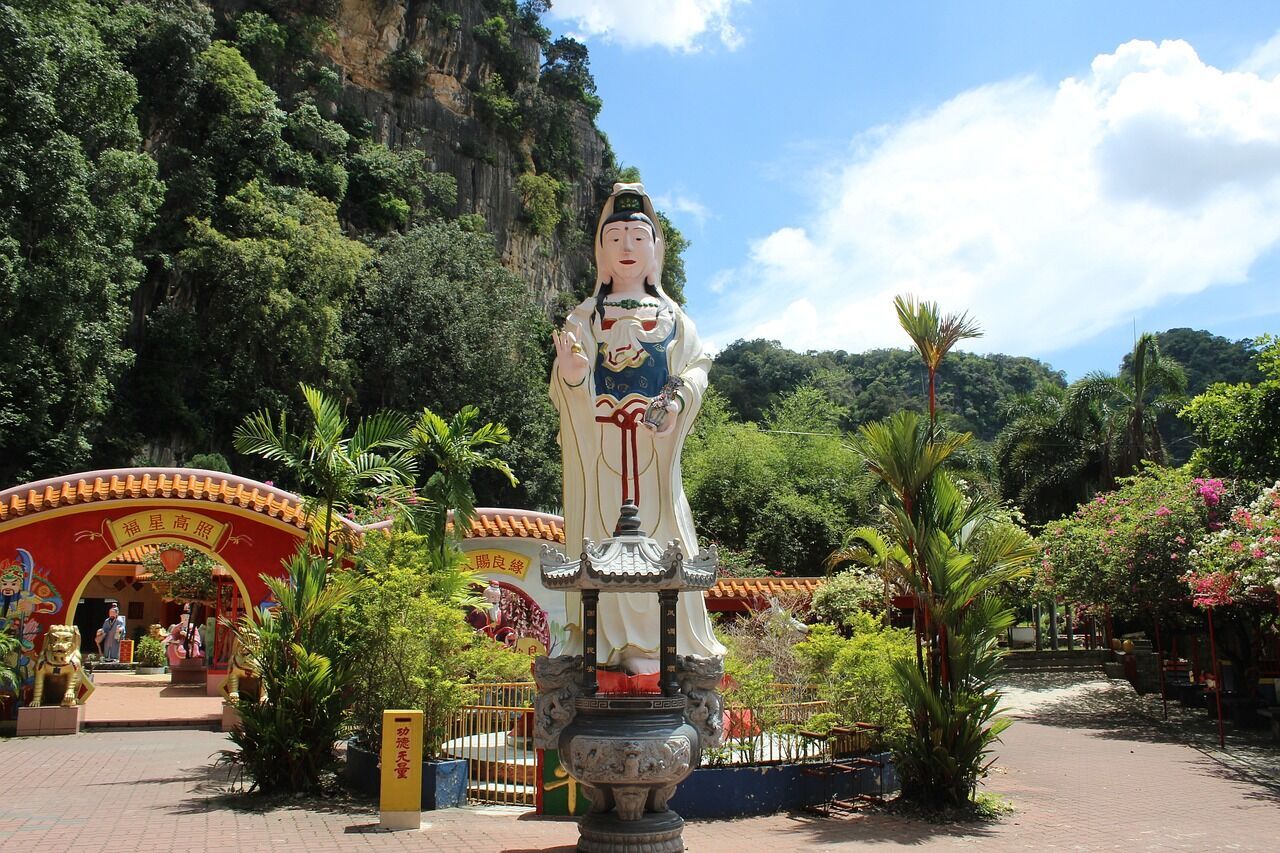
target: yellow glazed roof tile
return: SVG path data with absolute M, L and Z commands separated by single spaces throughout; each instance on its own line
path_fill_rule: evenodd
M 561 519 L 557 516 L 525 510 L 488 508 L 479 508 L 469 529 L 465 533 L 465 538 L 530 538 L 563 544 L 565 540 Z
M 295 496 L 268 486 L 231 475 L 212 472 L 177 469 L 132 469 L 91 472 L 16 487 L 0 492 L 0 522 L 22 517 L 65 506 L 126 499 L 155 498 L 175 498 L 198 501 L 218 502 L 262 512 L 299 527 L 305 526 L 300 500 Z
M 768 598 L 769 596 L 802 594 L 810 597 L 823 582 L 822 578 L 721 578 L 707 592 L 707 597 L 715 599 L 735 599 L 744 600 Z

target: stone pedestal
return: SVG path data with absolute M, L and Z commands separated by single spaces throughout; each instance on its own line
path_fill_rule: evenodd
M 638 820 L 624 821 L 615 813 L 589 814 L 579 823 L 580 836 L 577 849 L 583 853 L 634 853 L 639 850 L 648 853 L 682 853 L 686 849 L 682 839 L 684 820 L 672 810 L 661 813 L 646 813 Z
M 679 853 L 685 849 L 682 838 L 683 820 L 666 805 L 678 785 L 698 764 L 701 750 L 699 731 L 685 719 L 687 697 L 597 697 L 578 697 L 575 717 L 564 730 L 559 741 L 561 759 L 569 773 L 583 785 L 585 795 L 592 801 L 591 811 L 581 820 L 578 850 L 587 853 Z
M 228 732 L 239 728 L 241 724 L 241 716 L 238 710 L 234 705 L 224 702 L 222 708 L 221 731 Z
M 218 670 L 208 669 L 205 676 L 206 695 L 211 697 L 222 695 L 221 690 L 222 686 L 226 679 L 228 674 L 226 670 Z
M 84 718 L 84 705 L 77 705 L 68 707 L 58 706 L 24 707 L 19 709 L 16 734 L 22 736 L 72 735 L 78 733 Z
M 186 659 L 178 662 L 176 666 L 172 667 L 170 672 L 171 678 L 171 684 L 196 685 L 206 685 L 206 670 L 201 659 Z

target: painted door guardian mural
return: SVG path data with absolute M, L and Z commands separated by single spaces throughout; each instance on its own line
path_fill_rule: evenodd
M 553 646 L 552 637 L 546 611 L 529 595 L 513 585 L 492 579 L 482 593 L 486 607 L 473 609 L 468 621 L 484 634 L 517 650 L 533 655 L 547 654 L 547 650 Z
M 40 635 L 42 618 L 54 615 L 62 609 L 62 598 L 44 571 L 38 571 L 33 555 L 25 548 L 16 548 L 15 558 L 0 558 L 0 631 L 18 639 L 20 646 L 19 667 L 23 683 L 30 684 L 32 680 L 31 663 L 34 657 L 36 638 Z

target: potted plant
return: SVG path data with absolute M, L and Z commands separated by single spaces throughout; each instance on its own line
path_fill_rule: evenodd
M 164 674 L 166 660 L 165 651 L 162 643 L 149 635 L 139 640 L 134 656 L 137 665 L 136 674 L 141 675 L 157 675 Z
M 350 788 L 373 796 L 379 789 L 378 753 L 381 745 L 383 711 L 398 709 L 418 709 L 424 711 L 424 733 L 422 809 L 437 809 L 465 804 L 467 785 L 467 761 L 451 757 L 447 749 L 453 719 L 467 697 L 465 656 L 459 653 L 476 640 L 455 598 L 472 596 L 466 583 L 458 584 L 449 575 L 462 571 L 458 560 L 448 559 L 442 567 L 440 556 L 421 535 L 398 530 L 387 536 L 370 537 L 361 555 L 361 566 L 371 581 L 366 595 L 353 605 L 353 621 L 358 627 L 355 653 L 360 661 L 352 720 L 354 733 L 347 747 L 346 781 Z

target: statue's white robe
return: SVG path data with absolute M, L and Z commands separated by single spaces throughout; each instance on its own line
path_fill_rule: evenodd
M 664 341 L 675 323 L 675 335 L 666 352 L 668 373 L 685 381 L 678 393 L 683 405 L 673 431 L 663 437 L 642 426 L 635 431 L 640 483 L 639 517 L 642 529 L 665 547 L 672 540 L 678 541 L 687 557 L 698 553 L 691 511 L 682 487 L 680 457 L 683 444 L 700 409 L 712 362 L 702 349 L 694 324 L 677 306 L 662 312 L 656 329 L 643 333 L 633 321 L 630 329 L 612 334 L 601 329 L 594 298 L 582 302 L 567 318 L 565 329 L 573 334 L 592 363 L 583 383 L 571 388 L 553 367 L 549 393 L 560 416 L 560 435 L 564 474 L 563 506 L 567 550 L 572 558 L 586 538 L 597 543 L 613 534 L 623 499 L 621 468 L 622 431 L 614 425 L 595 421 L 597 414 L 608 414 L 614 408 L 612 399 L 595 393 L 595 367 L 602 343 L 609 347 L 628 335 L 646 342 Z M 629 657 L 656 660 L 659 655 L 659 607 L 656 593 L 602 593 L 598 608 L 598 660 L 612 666 Z M 724 655 L 725 649 L 715 638 L 701 591 L 680 594 L 677 653 L 710 656 Z M 568 654 L 578 654 L 582 651 L 580 594 L 568 593 L 566 607 L 571 622 Z

